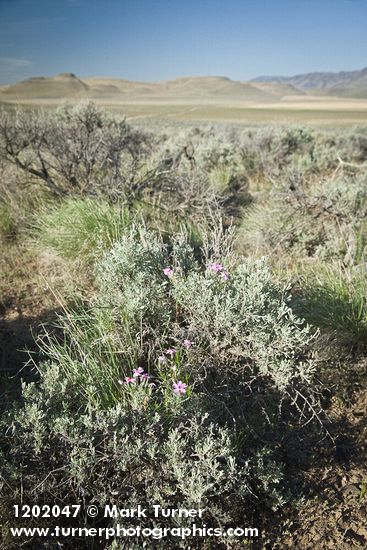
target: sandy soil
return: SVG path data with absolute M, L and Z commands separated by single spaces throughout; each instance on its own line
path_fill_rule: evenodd
M 367 100 L 361 99 L 349 99 L 314 96 L 288 96 L 278 101 L 265 102 L 241 101 L 229 98 L 225 100 L 168 98 L 137 99 L 127 98 L 123 100 L 107 96 L 103 99 L 92 99 L 98 104 L 116 113 L 126 116 L 128 120 L 140 119 L 177 120 L 212 122 L 223 122 L 245 124 L 293 123 L 320 126 L 328 125 L 335 126 L 348 126 L 360 124 L 367 124 Z M 9 100 L 8 104 L 16 104 L 32 107 L 54 108 L 66 102 L 63 98 L 44 100 Z M 73 99 L 68 101 L 73 104 Z

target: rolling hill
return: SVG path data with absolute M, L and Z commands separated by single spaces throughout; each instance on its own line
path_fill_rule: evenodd
M 6 100 L 8 98 L 21 99 L 49 99 L 74 96 L 81 96 L 88 92 L 89 86 L 71 73 L 62 73 L 52 78 L 40 77 L 31 78 L 13 85 L 5 86 L 0 89 L 0 99 Z
M 52 77 L 36 77 L 11 85 L 0 88 L 0 101 L 63 99 L 89 97 L 107 101 L 140 100 L 178 100 L 213 101 L 235 101 L 267 103 L 276 100 L 286 95 L 303 94 L 290 84 L 276 83 L 266 84 L 235 81 L 225 77 L 216 76 L 198 77 L 184 77 L 171 80 L 156 82 L 137 82 L 114 78 L 100 78 L 96 77 L 82 79 L 71 73 L 65 73 Z

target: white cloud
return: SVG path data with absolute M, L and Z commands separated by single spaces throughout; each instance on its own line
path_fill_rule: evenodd
M 14 58 L 8 57 L 0 57 L 0 65 L 4 66 L 8 68 L 14 68 L 14 69 L 26 67 L 32 65 L 32 61 L 27 59 Z

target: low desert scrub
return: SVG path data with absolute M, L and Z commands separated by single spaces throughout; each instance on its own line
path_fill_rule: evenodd
M 183 234 L 169 241 L 142 228 L 134 227 L 122 235 L 105 258 L 98 262 L 96 283 L 99 288 L 99 295 L 89 308 L 81 311 L 68 311 L 62 322 L 66 341 L 47 343 L 47 353 L 65 366 L 65 375 L 69 373 L 74 383 L 83 390 L 88 400 L 96 399 L 109 405 L 120 399 L 119 380 L 124 379 L 135 368 L 143 365 L 145 372 L 156 369 L 165 348 L 175 350 L 178 342 L 196 338 L 195 351 L 180 356 L 180 360 L 195 360 L 195 371 L 199 376 L 214 372 L 221 384 L 225 384 L 241 373 L 245 380 L 259 380 L 268 378 L 279 391 L 291 391 L 293 383 L 308 385 L 313 372 L 312 362 L 306 359 L 306 350 L 312 340 L 312 332 L 293 313 L 288 304 L 290 297 L 273 282 L 271 274 L 263 260 L 247 260 L 236 267 L 230 253 L 224 259 L 225 266 L 203 252 L 199 258 Z M 184 369 L 181 376 L 189 376 Z
M 3 507 L 23 498 L 24 502 L 119 504 L 127 508 L 157 504 L 171 508 L 205 508 L 204 522 L 211 526 L 243 526 L 292 500 L 283 459 L 294 436 L 303 453 L 324 419 L 320 406 L 318 379 L 325 375 L 315 358 L 326 341 L 333 350 L 365 354 L 367 337 L 366 290 L 367 201 L 364 165 L 366 154 L 366 131 L 318 131 L 295 127 L 159 127 L 155 133 L 131 127 L 89 103 L 51 113 L 15 113 L 0 117 L 0 151 L 8 178 L 1 179 L 0 228 L 4 242 L 29 224 L 41 256 L 61 257 L 52 269 L 94 281 L 83 288 L 83 296 L 62 294 L 63 311 L 39 341 L 41 361 L 37 364 L 38 382 L 23 384 L 22 400 L 7 406 L 0 420 L 0 488 Z M 207 540 L 206 545 L 191 539 L 176 544 L 177 548 L 231 548 L 231 542 Z M 155 527 L 173 527 L 176 520 L 158 517 Z M 285 267 L 291 267 L 298 284 L 291 286 L 286 280 Z M 172 549 L 172 540 L 158 540 L 155 547 Z M 152 527 L 150 519 L 139 518 L 139 525 Z M 12 272 L 3 286 L 9 287 L 15 281 Z M 17 185 L 26 173 L 27 186 Z
M 25 174 L 32 185 L 42 184 L 52 196 L 61 197 L 72 195 L 94 197 L 123 204 L 130 210 L 144 209 L 166 217 L 173 211 L 180 221 L 202 219 L 208 210 L 220 207 L 224 216 L 237 217 L 251 200 L 248 190 L 248 181 L 240 165 L 225 162 L 212 151 L 213 163 L 201 158 L 200 151 L 193 151 L 190 142 L 190 132 L 175 143 L 169 144 L 170 137 L 136 129 L 121 120 L 113 117 L 89 101 L 73 107 L 68 106 L 53 112 L 11 110 L 0 112 L 0 160 L 18 175 Z M 219 175 L 219 170 L 226 170 L 224 177 Z
M 140 132 L 132 130 L 125 121 L 112 118 L 92 103 L 88 102 L 72 107 L 67 107 L 55 112 L 27 111 L 20 109 L 13 111 L 3 110 L 0 114 L 0 157 L 37 181 L 42 181 L 52 194 L 59 196 L 70 193 L 87 194 L 96 194 L 101 192 L 108 194 L 126 195 L 126 170 L 129 175 L 136 168 L 140 154 L 144 147 L 144 137 Z
M 280 186 L 265 196 L 245 215 L 241 230 L 242 247 L 250 253 L 267 254 L 279 259 L 292 258 L 297 261 L 304 260 L 342 261 L 346 265 L 357 265 L 365 260 L 366 246 L 366 223 L 367 203 L 366 180 L 364 176 L 337 179 L 328 179 L 308 189 L 301 187 L 290 190 Z
M 3 421 L 9 428 L 2 433 L 7 445 L 2 459 L 8 473 L 6 490 L 21 483 L 25 494 L 44 499 L 79 500 L 103 504 L 112 500 L 123 501 L 125 507 L 157 503 L 171 507 L 205 507 L 205 522 L 211 525 L 243 524 L 250 517 L 245 510 L 259 506 L 278 507 L 288 498 L 282 482 L 282 463 L 276 450 L 287 431 L 318 416 L 314 380 L 315 367 L 310 350 L 315 334 L 291 309 L 289 291 L 275 282 L 264 260 L 239 260 L 234 256 L 231 238 L 220 229 L 202 237 L 203 249 L 195 251 L 185 233 L 164 236 L 135 225 L 123 232 L 110 250 L 96 264 L 96 295 L 78 308 L 66 310 L 58 323 L 63 329 L 63 338 L 46 337 L 41 345 L 47 360 L 39 366 L 41 381 L 24 387 L 23 403 L 15 407 Z M 164 526 L 173 525 L 174 520 L 164 519 Z M 24 467 L 28 472 L 24 483 Z

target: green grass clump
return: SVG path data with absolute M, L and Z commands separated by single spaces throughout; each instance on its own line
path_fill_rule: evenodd
M 7 239 L 13 237 L 16 231 L 16 224 L 11 211 L 10 207 L 6 204 L 0 204 L 0 237 Z
M 314 269 L 306 275 L 303 281 L 300 300 L 297 298 L 295 305 L 297 311 L 311 324 L 319 328 L 331 337 L 335 344 L 345 346 L 350 349 L 361 350 L 367 348 L 367 275 L 359 269 L 348 269 L 338 266 L 331 266 Z
M 89 264 L 111 247 L 114 242 L 131 222 L 131 217 L 128 211 L 123 207 L 111 204 L 104 199 L 80 198 L 69 198 L 59 204 L 55 204 L 40 214 L 35 225 L 37 239 L 39 247 L 52 250 L 65 259 L 84 264 Z

